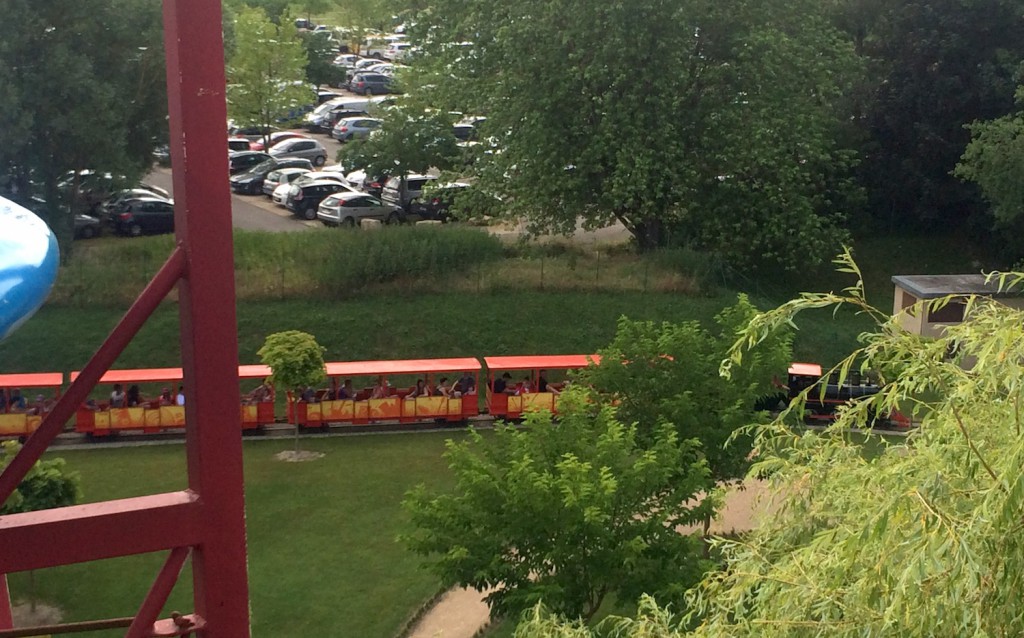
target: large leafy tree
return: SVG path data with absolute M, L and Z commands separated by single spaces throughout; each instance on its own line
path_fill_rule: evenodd
M 234 30 L 234 49 L 229 54 L 227 68 L 227 100 L 229 116 L 242 125 L 251 125 L 269 128 L 290 117 L 297 115 L 300 108 L 315 100 L 310 87 L 305 80 L 305 71 L 308 60 L 305 50 L 292 21 L 284 18 L 279 25 L 272 22 L 262 9 L 242 7 L 238 10 Z
M 610 593 L 622 600 L 633 600 L 643 591 L 657 591 L 666 600 L 672 600 L 700 576 L 703 568 L 700 540 L 677 532 L 676 526 L 700 521 L 711 506 L 710 499 L 696 499 L 708 472 L 694 441 L 681 440 L 669 424 L 655 430 L 642 447 L 635 427 L 622 424 L 611 407 L 595 409 L 584 401 L 584 393 L 571 391 L 562 396 L 560 420 L 555 425 L 549 412 L 529 414 L 522 430 L 500 424 L 489 437 L 472 430 L 468 442 L 449 442 L 446 457 L 455 476 L 455 487 L 447 493 L 434 493 L 421 486 L 409 494 L 405 503 L 417 529 L 404 539 L 414 551 L 431 556 L 433 567 L 446 586 L 461 585 L 483 590 L 494 587 L 487 599 L 495 616 L 515 615 L 541 601 L 568 617 L 590 618 Z
M 631 321 L 626 318 L 620 319 L 614 342 L 600 351 L 602 363 L 579 372 L 580 381 L 599 395 L 616 402 L 622 420 L 638 424 L 642 441 L 664 423 L 673 423 L 681 438 L 698 440 L 710 470 L 709 480 L 717 482 L 741 479 L 748 469 L 752 438 L 744 428 L 764 417 L 757 411 L 759 398 L 775 393 L 770 380 L 788 365 L 791 356 L 790 335 L 782 332 L 764 340 L 748 357 L 748 363 L 727 380 L 718 374 L 720 363 L 735 341 L 737 334 L 758 312 L 742 295 L 736 305 L 726 309 L 717 317 L 714 331 L 697 322 L 675 324 Z
M 268 335 L 257 353 L 262 363 L 270 368 L 272 372 L 270 379 L 275 386 L 288 392 L 289 412 L 295 401 L 294 391 L 300 392 L 308 386 L 317 385 L 325 379 L 326 371 L 323 355 L 325 350 L 311 334 L 295 330 L 289 330 Z M 298 449 L 299 424 L 296 419 L 295 434 L 295 449 Z
M 743 539 L 720 541 L 724 568 L 709 574 L 690 597 L 699 626 L 690 635 L 679 622 L 650 607 L 640 620 L 623 622 L 623 636 L 889 636 L 912 637 L 1016 636 L 1024 632 L 1020 593 L 1024 571 L 1024 540 L 1019 532 L 1024 511 L 1024 414 L 1021 410 L 1024 321 L 1021 311 L 991 300 L 970 299 L 964 321 L 933 340 L 902 331 L 899 318 L 866 305 L 860 285 L 841 294 L 809 294 L 758 317 L 746 331 L 744 343 L 755 342 L 804 310 L 848 305 L 878 319 L 877 330 L 864 336 L 865 345 L 840 367 L 864 365 L 885 372 L 888 383 L 880 395 L 840 414 L 836 426 L 823 434 L 795 433 L 780 421 L 759 431 L 757 473 L 768 476 L 781 508 Z M 887 448 L 878 456 L 867 460 L 859 443 L 846 432 L 869 412 L 897 406 L 914 410 L 921 424 L 905 443 Z M 537 616 L 521 635 L 553 637 L 589 635 L 585 629 Z M 1003 283 L 1020 285 L 1024 274 L 1014 274 Z M 948 300 L 928 301 L 935 308 Z
M 1024 255 L 1024 242 L 1019 239 L 1024 223 L 1024 168 L 1024 112 L 1020 111 L 994 120 L 974 123 L 970 127 L 972 138 L 955 173 L 963 179 L 975 182 L 991 205 L 997 228 L 1004 231 L 1017 257 Z M 1024 86 L 1016 91 L 1019 108 L 1024 109 Z
M 852 49 L 838 38 L 815 2 L 669 2 L 649 0 L 628 3 L 533 0 L 497 5 L 479 0 L 440 0 L 416 17 L 415 37 L 422 47 L 421 66 L 434 72 L 423 80 L 437 108 L 488 116 L 483 132 L 499 149 L 477 165 L 485 190 L 502 195 L 513 214 L 527 215 L 535 229 L 570 231 L 581 217 L 591 226 L 618 219 L 648 248 L 666 242 L 670 235 L 728 255 L 736 264 L 773 262 L 791 265 L 837 240 L 842 207 L 837 197 L 852 159 L 834 144 L 838 117 L 837 100 L 854 65 Z
M 159 3 L 136 0 L 86 0 L 70 3 L 11 0 L 3 4 L 4 19 L 0 23 L 0 173 L 22 196 L 34 194 L 46 198 L 48 207 L 44 215 L 62 243 L 62 252 L 67 256 L 73 223 L 69 202 L 78 202 L 75 179 L 64 191 L 57 185 L 72 171 L 88 169 L 136 178 L 151 166 L 153 148 L 166 138 L 166 89 Z
M 860 97 L 859 123 L 864 136 L 860 177 L 867 190 L 870 213 L 892 229 L 939 229 L 979 220 L 984 228 L 988 226 L 987 212 L 976 188 L 958 180 L 951 174 L 971 137 L 965 126 L 976 120 L 991 120 L 1010 113 L 1024 51 L 1024 5 L 1015 0 L 839 0 L 834 3 L 838 17 L 859 43 L 859 49 L 870 62 L 870 81 Z
M 347 143 L 339 152 L 338 159 L 344 166 L 364 169 L 373 175 L 403 174 L 414 172 L 425 173 L 431 169 L 449 169 L 457 166 L 462 155 L 452 130 L 453 119 L 451 115 L 440 111 L 425 109 L 421 102 L 404 102 L 390 107 L 378 107 L 371 112 L 384 120 L 383 125 L 368 138 Z

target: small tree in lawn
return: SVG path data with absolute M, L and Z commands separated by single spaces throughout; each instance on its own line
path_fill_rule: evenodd
M 446 586 L 460 585 L 482 590 L 494 588 L 487 598 L 493 615 L 515 617 L 541 600 L 550 608 L 568 617 L 591 619 L 609 594 L 621 601 L 636 600 L 643 591 L 657 591 L 664 601 L 675 600 L 700 577 L 705 565 L 699 539 L 679 532 L 676 527 L 701 521 L 712 504 L 695 496 L 707 483 L 708 468 L 694 441 L 680 439 L 669 423 L 651 432 L 646 444 L 640 445 L 636 427 L 619 422 L 613 407 L 589 405 L 582 389 L 575 388 L 562 393 L 559 422 L 555 425 L 549 412 L 530 413 L 522 430 L 499 424 L 491 437 L 471 430 L 468 442 L 448 442 L 446 457 L 455 476 L 454 489 L 437 495 L 421 485 L 408 495 L 405 504 L 417 529 L 403 539 L 414 551 L 433 557 L 433 568 Z
M 324 380 L 326 375 L 323 354 L 325 349 L 318 344 L 314 336 L 304 332 L 292 330 L 270 334 L 258 352 L 262 363 L 270 367 L 272 371 L 271 381 L 277 387 L 287 391 L 318 384 Z M 294 406 L 294 397 L 289 392 L 288 399 L 289 413 Z M 295 445 L 297 451 L 299 426 L 296 420 L 295 433 Z
M 79 473 L 65 470 L 65 461 L 61 457 L 36 462 L 6 502 L 0 505 L 0 516 L 69 506 L 77 503 L 81 495 Z M 0 442 L 0 473 L 13 460 L 21 446 L 13 441 Z M 34 571 L 29 571 L 30 601 L 34 612 L 36 600 L 35 591 Z M 6 578 L 1 573 L 0 578 Z

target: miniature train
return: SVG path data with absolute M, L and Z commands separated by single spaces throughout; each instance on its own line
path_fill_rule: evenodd
M 558 413 L 558 382 L 546 378 L 549 370 L 558 378 L 601 359 L 596 355 L 506 356 L 348 362 L 330 362 L 325 365 L 331 387 L 317 391 L 305 400 L 287 401 L 287 412 L 279 420 L 272 388 L 262 396 L 244 395 L 239 411 L 242 430 L 255 430 L 283 421 L 306 428 L 320 428 L 332 424 L 365 425 L 371 424 L 398 425 L 427 422 L 460 423 L 482 414 L 515 420 L 527 412 L 542 409 Z M 92 437 L 105 437 L 122 432 L 155 433 L 179 430 L 185 426 L 185 408 L 172 401 L 153 399 L 128 407 L 111 406 L 108 400 L 91 400 L 77 409 L 73 431 Z M 8 398 L 13 387 L 25 391 L 52 390 L 52 397 L 25 403 L 25 409 L 0 413 L 0 437 L 26 437 L 36 430 L 64 384 L 63 373 L 36 373 L 28 374 L 0 374 L 0 387 Z M 810 422 L 834 421 L 836 408 L 849 400 L 877 393 L 880 387 L 853 379 L 841 385 L 827 382 L 824 397 L 814 391 L 807 393 L 806 414 Z M 109 370 L 98 383 L 119 386 L 164 384 L 176 389 L 184 376 L 181 367 L 131 370 Z M 822 370 L 818 364 L 796 363 L 789 368 L 787 400 L 792 400 L 804 389 L 821 384 Z M 436 388 L 444 378 L 459 379 L 461 375 L 471 379 L 469 391 L 451 392 L 446 396 L 412 396 L 416 378 L 425 379 L 429 388 Z M 264 365 L 241 365 L 238 372 L 240 382 L 263 382 L 271 370 Z M 339 391 L 347 379 L 376 379 L 387 392 L 374 392 L 374 387 L 358 387 L 350 397 Z M 910 420 L 896 412 L 880 419 L 879 426 L 908 427 Z M 79 373 L 71 372 L 68 379 L 73 382 Z M 510 374 L 516 377 L 503 389 Z M 390 380 L 410 382 L 391 385 Z

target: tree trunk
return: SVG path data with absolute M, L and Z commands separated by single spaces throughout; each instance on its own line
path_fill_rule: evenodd
M 637 241 L 638 248 L 642 253 L 664 247 L 667 239 L 664 222 L 661 219 L 651 218 L 635 224 L 633 228 L 633 234 Z

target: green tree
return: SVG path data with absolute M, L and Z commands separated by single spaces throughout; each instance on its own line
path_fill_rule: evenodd
M 748 356 L 748 362 L 727 380 L 718 374 L 721 360 L 727 355 L 739 332 L 758 312 L 742 294 L 737 303 L 718 314 L 715 330 L 706 329 L 697 322 L 676 324 L 620 319 L 613 343 L 600 351 L 601 363 L 581 371 L 578 375 L 582 383 L 618 405 L 619 415 L 625 422 L 637 424 L 642 441 L 664 423 L 674 423 L 680 438 L 699 440 L 710 470 L 709 479 L 714 482 L 733 481 L 746 475 L 753 441 L 745 427 L 764 418 L 758 410 L 758 398 L 776 393 L 771 384 L 773 376 L 784 370 L 791 360 L 791 336 L 781 332 L 762 342 Z
M 1018 109 L 1017 113 L 985 122 L 976 122 L 969 126 L 973 138 L 966 149 L 956 170 L 956 175 L 979 186 L 985 198 L 991 205 L 997 228 L 1008 232 L 1012 237 L 1008 239 L 1015 246 L 1018 258 L 1024 253 L 1024 243 L 1016 239 L 1024 223 L 1024 182 L 1021 178 L 1024 173 L 1024 111 Z M 1020 108 L 1024 110 L 1024 86 L 1017 89 L 1017 101 Z
M 375 175 L 402 175 L 415 172 L 424 173 L 431 169 L 448 169 L 457 165 L 462 154 L 452 130 L 452 116 L 446 113 L 425 109 L 422 105 L 414 103 L 404 103 L 396 106 L 378 108 L 374 114 L 383 118 L 384 123 L 371 137 L 345 144 L 338 153 L 338 161 L 347 167 L 364 169 Z
M 653 608 L 639 620 L 620 622 L 621 635 L 638 637 L 849 636 L 949 637 L 1022 635 L 1024 624 L 1019 593 L 1024 572 L 1024 537 L 1019 534 L 1024 503 L 1024 413 L 1020 409 L 1024 387 L 1020 382 L 1024 357 L 1024 314 L 991 299 L 969 297 L 963 323 L 951 326 L 938 338 L 926 338 L 903 331 L 899 318 L 867 305 L 859 282 L 840 294 L 806 294 L 752 320 L 725 369 L 743 360 L 744 348 L 794 320 L 805 310 L 849 306 L 878 320 L 874 331 L 863 336 L 864 345 L 838 366 L 842 372 L 858 367 L 882 371 L 886 385 L 881 393 L 839 413 L 837 424 L 824 433 L 803 433 L 786 426 L 787 414 L 757 432 L 758 460 L 751 472 L 767 477 L 780 508 L 741 540 L 719 540 L 723 568 L 709 573 L 689 598 L 696 631 L 685 633 L 684 624 Z M 888 446 L 877 456 L 866 458 L 861 443 L 848 432 L 871 412 L 898 407 L 914 412 L 920 424 L 904 443 Z M 530 621 L 538 629 L 522 636 L 581 636 L 576 628 L 540 615 Z M 1003 287 L 1021 289 L 1024 273 L 1001 276 Z M 905 311 L 922 312 L 925 303 L 934 309 L 950 301 L 937 298 Z M 844 268 L 860 275 L 852 261 L 844 257 Z
M 304 32 L 301 37 L 307 58 L 307 62 L 305 70 L 306 77 L 310 82 L 318 87 L 325 85 L 334 87 L 341 86 L 345 78 L 345 70 L 333 64 L 337 48 L 326 31 Z
M 257 352 L 262 363 L 270 367 L 272 372 L 271 381 L 275 386 L 288 392 L 289 412 L 293 406 L 295 390 L 300 392 L 308 386 L 319 384 L 325 379 L 326 371 L 323 356 L 325 349 L 319 345 L 313 335 L 301 331 L 291 330 L 268 335 L 263 345 Z M 296 422 L 296 433 L 295 445 L 297 450 L 299 426 Z
M 311 89 L 305 80 L 306 54 L 293 23 L 286 19 L 279 25 L 274 24 L 261 9 L 241 8 L 238 12 L 234 30 L 235 46 L 229 57 L 227 67 L 227 98 L 228 114 L 240 125 L 272 128 L 280 122 L 296 116 L 302 107 L 315 100 Z
M 985 3 L 971 0 L 848 0 L 835 3 L 852 35 L 859 40 L 861 52 L 870 62 L 870 82 L 863 88 L 856 122 L 864 135 L 859 179 L 866 189 L 869 214 L 892 229 L 942 229 L 969 223 L 985 228 L 990 226 L 988 212 L 975 187 L 957 180 L 952 173 L 971 136 L 965 126 L 977 120 L 990 120 L 1010 114 L 1024 54 L 1024 13 L 1018 0 L 993 0 Z
M 48 210 L 41 212 L 60 240 L 62 258 L 69 257 L 73 223 L 72 205 L 82 204 L 76 179 L 60 186 L 69 173 L 86 169 L 126 176 L 126 182 L 139 178 L 152 164 L 152 149 L 166 139 L 166 90 L 159 4 L 137 0 L 83 0 L 74 4 L 12 0 L 4 3 L 4 20 L 0 22 L 0 179 L 16 187 L 21 198 L 36 194 L 46 199 Z
M 432 566 L 446 586 L 461 585 L 479 589 L 496 588 L 487 598 L 494 616 L 515 616 L 541 600 L 562 614 L 590 619 L 608 594 L 628 601 L 649 588 L 671 601 L 700 576 L 703 566 L 700 540 L 677 531 L 675 527 L 700 521 L 711 506 L 710 499 L 697 499 L 699 490 L 706 484 L 707 470 L 694 441 L 680 440 L 669 424 L 657 430 L 645 447 L 638 444 L 636 427 L 623 425 L 609 406 L 595 411 L 578 389 L 563 394 L 559 422 L 555 425 L 547 412 L 529 414 L 522 430 L 499 424 L 491 436 L 472 430 L 468 442 L 449 442 L 446 457 L 455 476 L 455 488 L 439 495 L 422 486 L 409 493 L 405 504 L 417 529 L 403 539 L 414 551 L 433 557 Z
M 841 204 L 832 186 L 842 191 L 852 158 L 834 143 L 841 116 L 837 103 L 856 65 L 852 50 L 829 25 L 818 2 L 711 3 L 644 0 L 629 3 L 528 0 L 498 5 L 480 0 L 440 0 L 416 17 L 415 37 L 423 46 L 420 65 L 431 102 L 439 109 L 487 115 L 482 137 L 493 139 L 499 150 L 477 165 L 482 189 L 504 197 L 512 214 L 527 216 L 535 230 L 572 231 L 581 217 L 592 227 L 620 220 L 643 247 L 662 245 L 672 236 L 727 255 L 734 263 L 800 263 L 840 238 Z
M 37 461 L 32 467 L 6 502 L 0 504 L 0 516 L 4 515 L 36 511 L 64 507 L 76 504 L 81 497 L 80 477 L 77 472 L 68 471 L 63 457 Z M 13 441 L 0 442 L 0 473 L 14 459 L 21 446 Z M 36 601 L 34 571 L 29 571 L 30 600 L 34 611 Z M 6 578 L 5 574 L 0 574 L 0 578 Z

